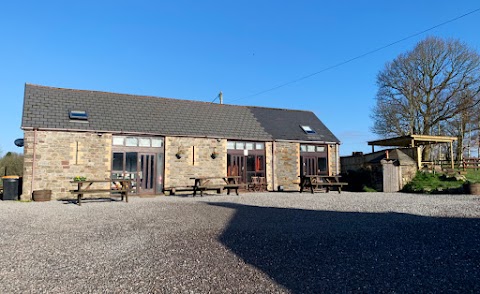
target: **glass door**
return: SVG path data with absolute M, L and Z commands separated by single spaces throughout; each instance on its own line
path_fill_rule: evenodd
M 251 177 L 256 176 L 265 177 L 265 168 L 264 155 L 254 154 L 248 155 L 244 155 L 228 154 L 227 159 L 227 175 L 234 176 L 240 176 L 239 183 L 242 184 L 246 184 L 251 183 Z
M 155 181 L 156 177 L 155 168 L 155 153 L 139 153 L 139 176 L 138 174 L 139 182 L 139 194 L 154 194 L 155 190 Z
M 227 175 L 232 176 L 239 176 L 241 177 L 237 183 L 242 184 L 246 183 L 246 179 L 244 174 L 245 168 L 245 159 L 243 155 L 228 155 L 227 158 Z
M 112 172 L 111 179 L 131 179 L 132 181 L 131 193 L 137 194 L 137 183 L 136 181 L 138 176 L 137 165 L 138 157 L 136 152 L 114 152 L 112 162 Z

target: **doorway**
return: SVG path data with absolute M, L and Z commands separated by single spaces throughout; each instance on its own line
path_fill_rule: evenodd
M 139 153 L 139 163 L 138 186 L 138 194 L 154 194 L 155 189 L 155 174 L 156 176 L 155 168 L 156 164 L 155 163 L 155 157 L 156 157 L 154 153 Z
M 113 136 L 112 143 L 112 158 L 111 179 L 128 179 L 132 180 L 131 195 L 138 195 L 159 194 L 163 192 L 164 155 L 164 147 L 163 143 L 164 139 L 161 137 L 144 137 L 122 136 Z
M 242 150 L 242 154 L 234 154 L 237 152 L 230 152 L 227 156 L 227 175 L 232 176 L 240 176 L 239 183 L 246 185 L 250 183 L 252 176 L 265 177 L 265 156 L 262 151 L 262 153 L 245 155 Z

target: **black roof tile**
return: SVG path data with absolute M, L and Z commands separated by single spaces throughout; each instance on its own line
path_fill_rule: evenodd
M 254 140 L 269 141 L 273 139 L 312 141 L 340 142 L 316 116 L 313 112 L 293 110 L 241 106 L 175 99 L 112 93 L 95 91 L 66 89 L 26 84 L 25 91 L 22 128 L 88 130 L 106 132 L 144 133 L 177 136 L 212 137 L 245 140 Z M 85 110 L 88 114 L 88 123 L 75 123 L 70 120 L 68 114 L 70 110 Z M 299 125 L 309 125 L 317 132 L 313 135 L 306 135 Z

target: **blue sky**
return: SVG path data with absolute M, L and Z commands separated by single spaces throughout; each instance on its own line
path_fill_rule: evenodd
M 29 83 L 56 87 L 95 90 L 205 101 L 211 101 L 223 90 L 225 103 L 234 104 L 312 110 L 342 142 L 340 155 L 349 155 L 353 151 L 371 151 L 366 141 L 378 139 L 370 130 L 372 123 L 370 116 L 376 92 L 376 76 L 386 63 L 415 46 L 421 40 L 428 36 L 459 39 L 480 53 L 480 11 L 468 16 L 359 59 L 300 81 L 256 96 L 260 92 L 322 70 L 424 30 L 479 8 L 479 0 L 459 1 L 426 0 L 384 1 L 189 1 L 184 0 L 168 1 L 19 1 L 3 1 L 0 7 L 0 151 L 23 152 L 12 143 L 17 138 L 23 137 L 21 126 L 24 84 Z

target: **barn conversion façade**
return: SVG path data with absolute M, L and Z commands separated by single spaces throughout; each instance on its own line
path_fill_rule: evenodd
M 124 178 L 133 179 L 133 195 L 161 195 L 164 187 L 183 186 L 194 176 L 224 176 L 233 174 L 241 176 L 241 183 L 248 184 L 252 176 L 265 176 L 269 191 L 276 191 L 280 187 L 286 190 L 298 190 L 298 175 L 303 174 L 318 174 L 333 175 L 339 173 L 339 139 L 310 111 L 220 104 L 165 98 L 59 88 L 27 84 L 25 88 L 22 127 L 24 134 L 24 156 L 25 154 L 22 200 L 29 200 L 34 190 L 52 189 L 52 198 L 58 199 L 71 197 L 69 190 L 73 188 L 71 181 L 76 175 L 91 179 Z

